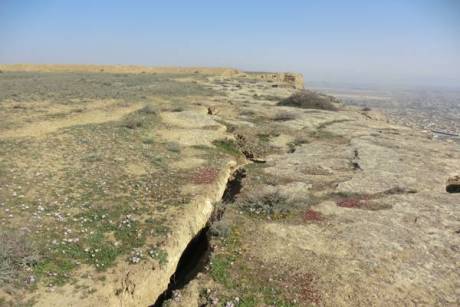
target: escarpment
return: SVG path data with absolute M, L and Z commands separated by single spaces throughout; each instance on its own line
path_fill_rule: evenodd
M 0 303 L 5 305 L 72 306 L 118 305 L 123 306 L 155 305 L 182 306 L 273 306 L 426 305 L 453 305 L 458 304 L 460 227 L 460 209 L 457 188 L 460 159 L 460 150 L 456 144 L 430 139 L 425 132 L 392 124 L 381 114 L 350 107 L 330 96 L 303 89 L 303 78 L 300 74 L 243 72 L 231 69 L 150 69 L 139 67 L 9 67 L 1 66 L 0 83 L 0 142 L 0 243 L 12 252 L 0 255 L 5 260 L 0 282 Z

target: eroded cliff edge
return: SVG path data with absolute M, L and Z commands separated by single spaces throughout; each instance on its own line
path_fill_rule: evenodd
M 2 97 L 2 108 L 11 118 L 1 127 L 3 180 L 1 218 L 3 230 L 29 219 L 35 222 L 23 232 L 45 238 L 40 243 L 52 253 L 42 255 L 24 276 L 27 286 L 10 289 L 2 286 L 3 302 L 28 301 L 40 305 L 126 305 L 152 304 L 167 287 L 181 255 L 188 243 L 208 222 L 216 208 L 223 214 L 210 227 L 211 254 L 209 263 L 193 281 L 171 294 L 168 303 L 185 306 L 222 304 L 271 305 L 361 305 L 399 304 L 458 305 L 460 228 L 459 195 L 446 192 L 446 180 L 459 172 L 460 152 L 458 146 L 433 140 L 422 132 L 391 124 L 380 114 L 339 105 L 335 111 L 279 106 L 278 102 L 295 92 L 299 78 L 292 74 L 229 74 L 187 71 L 150 74 L 146 71 L 89 73 L 6 73 L 1 76 L 13 95 Z M 20 78 L 25 84 L 54 82 L 56 96 L 34 98 L 15 92 Z M 238 166 L 244 169 L 240 191 L 229 201 L 221 202 L 227 181 Z M 92 89 L 91 85 L 97 84 L 92 97 L 75 97 L 63 90 L 70 87 Z M 61 272 L 50 264 L 66 263 L 66 253 L 73 253 L 72 270 Z M 101 250 L 117 252 L 111 263 L 91 244 L 96 238 Z M 119 97 L 120 90 L 126 93 L 142 92 L 136 99 Z M 66 234 L 61 238 L 52 235 L 59 231 Z M 98 267 L 103 260 L 108 269 Z M 43 188 L 56 192 L 48 195 Z

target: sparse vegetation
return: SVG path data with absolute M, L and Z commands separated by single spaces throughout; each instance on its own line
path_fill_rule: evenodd
M 277 192 L 267 192 L 259 190 L 256 186 L 251 192 L 244 195 L 238 202 L 238 206 L 243 210 L 253 215 L 260 216 L 267 216 L 271 218 L 281 218 L 286 216 L 295 208 L 295 204 L 289 201 L 284 197 Z
M 150 144 L 148 145 L 153 144 L 155 143 L 155 139 L 152 137 L 145 137 L 142 142 L 145 144 Z
M 205 168 L 200 168 L 195 171 L 192 175 L 192 182 L 196 184 L 209 184 L 214 183 L 217 178 L 218 174 L 218 170 L 214 168 L 210 167 L 203 167 Z
M 264 133 L 258 132 L 261 130 L 249 129 L 244 128 L 242 129 L 235 129 L 234 134 L 236 139 L 236 143 L 241 153 L 248 159 L 258 159 L 263 158 L 270 153 L 274 153 L 278 150 L 269 144 L 269 138 L 277 135 L 277 133 L 272 130 Z
M 0 230 L 0 286 L 4 286 L 6 284 L 15 284 L 15 286 L 23 287 L 24 286 L 35 282 L 35 278 L 28 273 L 36 267 L 40 259 L 40 255 L 37 249 L 27 237 L 25 233 L 19 231 L 9 230 Z
M 103 160 L 103 156 L 99 153 L 95 152 L 93 152 L 84 156 L 81 160 L 84 162 L 99 162 Z
M 121 83 L 125 81 L 148 97 L 141 84 L 131 79 L 139 78 L 135 75 L 62 74 L 63 80 L 55 80 L 58 74 L 6 73 L 0 83 L 0 87 L 9 87 L 0 96 L 5 102 L 1 107 L 3 112 L 29 112 L 21 117 L 13 116 L 1 123 L 1 128 L 9 129 L 39 122 L 66 120 L 73 113 L 83 117 L 88 115 L 95 117 L 104 112 L 133 109 L 118 119 L 86 124 L 75 124 L 37 138 L 31 137 L 24 143 L 21 138 L 0 138 L 0 217 L 2 240 L 0 247 L 0 282 L 14 288 L 29 287 L 47 287 L 53 289 L 74 280 L 76 272 L 83 264 L 101 274 L 119 261 L 127 261 L 133 265 L 149 259 L 149 246 L 156 246 L 171 233 L 167 212 L 170 208 L 191 201 L 187 195 L 182 195 L 177 186 L 188 182 L 189 178 L 171 169 L 170 165 L 181 152 L 181 145 L 173 142 L 156 141 L 153 128 L 161 125 L 155 103 L 149 103 L 140 108 L 131 105 L 143 97 L 134 95 L 125 99 L 110 92 L 110 88 L 120 90 Z M 168 79 L 162 74 L 154 78 L 146 76 L 149 84 L 149 91 L 169 95 L 163 87 L 180 85 L 172 96 L 175 103 L 181 103 L 182 95 L 195 92 L 203 95 L 213 92 L 194 84 L 191 89 L 186 82 L 177 83 Z M 13 235 L 4 234 L 9 228 L 17 228 L 17 225 L 28 225 L 27 236 L 20 236 L 18 240 L 12 242 Z M 91 93 L 92 85 L 84 86 L 85 91 L 78 91 L 77 83 L 89 83 L 101 81 L 96 93 Z M 153 256 L 162 266 L 168 261 L 166 251 L 160 249 Z M 214 179 L 202 172 L 198 178 L 210 182 Z M 110 98 L 116 101 L 104 102 L 94 101 L 95 98 Z M 155 216 L 154 221 L 146 220 L 144 216 Z M 40 86 L 50 89 L 41 93 Z M 44 103 L 40 99 L 49 99 L 50 103 Z M 35 79 L 39 79 L 36 84 L 29 83 Z M 79 106 L 66 106 L 78 102 Z M 29 99 L 37 101 L 29 105 Z M 52 93 L 53 97 L 48 97 L 46 93 Z M 213 169 L 205 165 L 202 169 Z M 12 108 L 15 104 L 22 108 Z M 218 164 L 218 156 L 213 159 Z
M 281 113 L 277 113 L 273 118 L 274 121 L 286 121 L 295 120 L 297 117 L 295 113 L 285 112 L 279 112 Z
M 229 269 L 231 265 L 232 259 L 230 256 L 218 255 L 211 260 L 211 269 L 210 273 L 213 278 L 227 287 L 232 287 L 232 281 L 230 277 Z
M 308 109 L 316 109 L 332 111 L 337 111 L 338 107 L 335 105 L 339 102 L 333 97 L 307 90 L 303 90 L 296 93 L 287 98 L 280 101 L 277 105 L 282 106 L 287 106 Z
M 76 100 L 116 99 L 128 102 L 144 101 L 145 97 L 160 96 L 175 97 L 197 95 L 210 95 L 214 92 L 195 83 L 179 82 L 174 81 L 174 77 L 181 77 L 185 75 L 163 74 L 126 74 L 104 73 L 82 73 L 8 72 L 1 74 L 0 82 L 0 102 L 9 99 L 16 101 L 39 101 L 46 100 L 62 104 L 74 104 Z
M 302 145 L 310 143 L 311 140 L 307 137 L 305 136 L 297 136 L 293 141 L 287 144 L 288 148 L 288 152 L 291 153 L 295 152 L 297 147 Z
M 239 113 L 241 114 L 239 115 L 248 117 L 250 116 L 254 116 L 256 113 L 254 111 L 250 110 L 244 110 Z
M 136 118 L 131 118 L 129 119 L 128 119 L 123 123 L 124 127 L 131 129 L 135 129 L 140 128 L 143 126 L 143 122 L 142 119 Z
M 240 150 L 238 147 L 238 145 L 234 140 L 230 139 L 224 139 L 220 140 L 217 140 L 212 143 L 216 146 L 216 148 L 228 154 L 235 156 L 237 156 L 241 155 L 241 151 Z
M 230 232 L 230 224 L 229 226 L 228 222 L 224 221 L 220 220 L 222 221 L 217 221 L 212 224 L 210 228 L 210 231 L 211 235 L 224 238 L 228 236 Z
M 152 258 L 156 259 L 161 267 L 162 267 L 168 263 L 168 255 L 166 251 L 158 247 L 151 247 L 153 248 L 149 249 L 148 253 Z
M 219 252 L 215 253 L 210 262 L 210 268 L 209 273 L 215 282 L 221 284 L 215 291 L 209 289 L 201 293 L 202 303 L 213 303 L 220 302 L 223 304 L 237 304 L 237 306 L 259 306 L 263 305 L 278 306 L 296 306 L 286 298 L 288 294 L 298 296 L 304 296 L 304 302 L 318 302 L 318 294 L 310 283 L 306 284 L 306 280 L 302 280 L 299 274 L 295 277 L 297 283 L 291 286 L 290 279 L 296 274 L 278 266 L 276 270 L 267 263 L 263 263 L 249 256 L 246 252 L 242 252 L 240 241 L 240 232 L 235 228 L 225 237 L 217 237 L 215 243 L 218 247 Z M 308 290 L 309 297 L 305 296 Z M 275 281 L 272 277 L 276 277 Z M 277 273 L 274 271 L 281 271 Z
M 182 152 L 181 151 L 181 147 L 180 144 L 179 144 L 175 142 L 168 142 L 166 145 L 167 150 L 171 152 L 178 153 Z
M 310 137 L 311 137 L 318 140 L 329 142 L 333 142 L 341 144 L 347 143 L 348 139 L 345 137 L 323 129 L 319 129 L 310 133 Z
M 115 293 L 122 302 L 135 283 L 135 297 L 142 297 L 145 286 L 139 278 L 174 268 L 181 252 L 175 236 L 184 229 L 189 237 L 202 227 L 198 248 L 191 244 L 181 259 L 199 258 L 200 265 L 191 262 L 183 269 L 189 273 L 201 272 L 189 287 L 182 288 L 172 296 L 180 302 L 180 295 L 200 288 L 200 305 L 259 306 L 333 305 L 341 284 L 347 287 L 345 300 L 356 298 L 355 291 L 364 296 L 363 302 L 371 301 L 373 290 L 357 279 L 373 275 L 367 263 L 377 263 L 381 255 L 380 244 L 396 258 L 380 267 L 384 275 L 407 259 L 421 264 L 427 259 L 437 268 L 436 250 L 459 233 L 447 224 L 438 229 L 442 235 L 427 237 L 420 229 L 444 221 L 452 208 L 444 204 L 455 196 L 440 192 L 442 173 L 457 161 L 455 152 L 439 149 L 433 163 L 426 159 L 431 154 L 426 143 L 416 155 L 411 147 L 420 136 L 381 121 L 375 122 L 370 133 L 364 125 L 373 119 L 363 117 L 360 110 L 350 109 L 343 113 L 281 108 L 268 101 L 271 97 L 287 97 L 293 90 L 280 84 L 279 88 L 265 81 L 250 80 L 238 82 L 233 77 L 217 78 L 200 74 L 172 75 L 143 73 L 135 74 L 6 73 L 0 76 L 0 113 L 5 115 L 0 122 L 0 265 L 1 305 L 20 306 L 22 297 L 49 298 L 73 291 L 69 299 L 93 303 L 117 282 Z M 227 170 L 236 159 L 237 168 L 219 202 Z M 422 158 L 433 176 L 431 181 L 423 177 L 429 172 L 422 168 L 408 175 L 407 167 L 421 164 Z M 401 292 L 389 291 L 384 296 L 401 303 Z M 420 293 L 432 302 L 430 287 L 422 283 Z M 407 253 L 399 256 L 395 241 L 406 243 Z M 441 255 L 451 264 L 456 254 L 448 249 Z M 339 265 L 343 255 L 353 258 L 353 264 Z M 415 250 L 424 243 L 430 252 L 419 255 Z M 451 281 L 441 270 L 432 278 Z M 410 136 L 408 145 L 397 145 L 403 136 Z M 310 101 L 299 107 L 324 108 Z M 393 172 L 392 181 L 380 180 L 387 172 Z M 356 159 L 363 171 L 355 171 L 351 163 Z M 393 158 L 401 167 L 396 168 L 384 159 Z M 369 169 L 366 158 L 376 165 L 376 172 Z M 437 174 L 435 162 L 447 166 Z M 215 98 L 201 97 L 214 93 L 213 88 L 219 91 Z M 359 193 L 335 192 L 353 190 L 359 184 Z M 392 211 L 398 210 L 399 219 L 392 219 Z M 390 282 L 380 289 L 394 290 Z M 204 114 L 211 104 L 213 116 Z M 388 150 L 383 157 L 379 151 L 380 146 Z M 438 192 L 430 193 L 434 181 Z M 193 126 L 202 117 L 204 125 Z M 420 297 L 410 296 L 415 301 L 425 301 Z M 441 202 L 440 210 L 430 210 Z M 19 90 L 27 85 L 36 88 Z M 329 101 L 338 108 L 335 99 Z
M 152 114 L 157 114 L 157 110 L 156 109 L 153 105 L 149 104 L 145 106 L 140 110 L 141 113 Z
M 171 108 L 171 112 L 183 112 L 184 110 L 184 108 L 182 107 L 176 107 L 172 109 Z

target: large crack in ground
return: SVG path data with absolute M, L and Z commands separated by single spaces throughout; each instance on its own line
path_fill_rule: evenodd
M 180 258 L 174 274 L 170 277 L 170 281 L 167 288 L 156 300 L 152 307 L 162 307 L 164 302 L 172 298 L 174 291 L 183 288 L 201 272 L 209 262 L 211 252 L 211 248 L 209 242 L 209 229 L 213 222 L 220 220 L 225 212 L 225 205 L 234 202 L 237 196 L 240 192 L 242 188 L 242 181 L 246 176 L 246 172 L 244 168 L 238 168 L 232 174 L 227 182 L 225 190 L 222 197 L 221 202 L 224 206 L 215 206 L 214 211 L 207 223 L 189 243 L 183 252 Z
M 234 202 L 236 197 L 240 192 L 242 188 L 242 181 L 246 176 L 246 170 L 243 168 L 237 168 L 227 182 L 226 188 L 222 197 L 222 202 L 225 203 L 230 203 Z
M 165 301 L 172 298 L 173 292 L 186 286 L 189 282 L 195 278 L 197 274 L 203 270 L 209 260 L 209 256 L 211 251 L 210 248 L 208 235 L 209 225 L 206 225 L 189 243 L 180 258 L 175 272 L 171 277 L 167 289 L 160 295 L 152 306 L 153 307 L 161 307 Z

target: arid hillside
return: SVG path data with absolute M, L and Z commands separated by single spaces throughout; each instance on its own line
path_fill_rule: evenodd
M 432 139 L 431 135 L 416 129 L 390 124 L 382 113 L 345 105 L 334 97 L 302 89 L 302 75 L 288 73 L 247 73 L 232 69 L 0 65 L 0 306 L 282 306 L 456 306 L 460 304 L 460 178 L 460 149 L 458 144 Z

